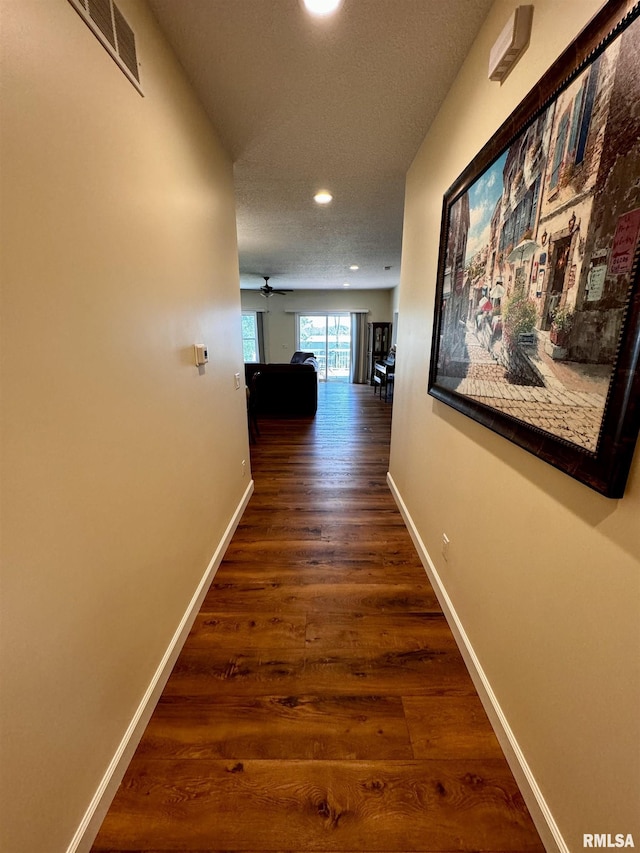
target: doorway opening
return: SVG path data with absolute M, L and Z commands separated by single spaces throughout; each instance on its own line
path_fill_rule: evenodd
M 318 362 L 318 376 L 321 381 L 349 381 L 351 366 L 351 314 L 327 313 L 325 314 L 310 314 L 298 315 L 297 332 L 297 349 L 304 351 L 313 351 Z
M 560 305 L 568 281 L 571 265 L 571 249 L 572 235 L 555 240 L 551 264 L 551 276 L 547 286 L 547 291 L 541 326 L 542 330 L 548 331 L 552 325 L 554 312 Z

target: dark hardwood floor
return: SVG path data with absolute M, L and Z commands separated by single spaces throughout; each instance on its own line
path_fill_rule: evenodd
M 251 447 L 255 492 L 92 849 L 98 851 L 353 851 L 540 851 L 544 850 L 386 483 L 392 406 L 374 396 L 370 386 L 320 385 L 319 411 L 314 420 L 261 420 L 259 440 Z

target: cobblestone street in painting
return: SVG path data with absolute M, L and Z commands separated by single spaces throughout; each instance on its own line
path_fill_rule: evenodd
M 466 335 L 465 342 L 469 358 L 467 374 L 465 378 L 441 377 L 438 383 L 447 388 L 580 446 L 590 451 L 595 451 L 605 403 L 605 393 L 599 393 L 568 389 L 559 382 L 553 383 L 553 387 L 534 387 L 510 384 L 505 378 L 505 370 L 479 342 L 473 331 L 469 330 Z

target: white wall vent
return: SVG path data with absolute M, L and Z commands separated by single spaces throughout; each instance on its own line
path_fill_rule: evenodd
M 135 35 L 117 6 L 112 0 L 68 0 L 136 88 L 142 95 L 136 50 Z

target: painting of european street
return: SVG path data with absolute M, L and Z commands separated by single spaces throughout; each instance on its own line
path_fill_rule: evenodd
M 500 156 L 449 206 L 439 286 L 439 338 L 436 349 L 435 384 L 595 454 L 634 280 L 640 221 L 640 115 L 636 107 L 640 100 L 640 19 L 636 19 L 535 118 Z

